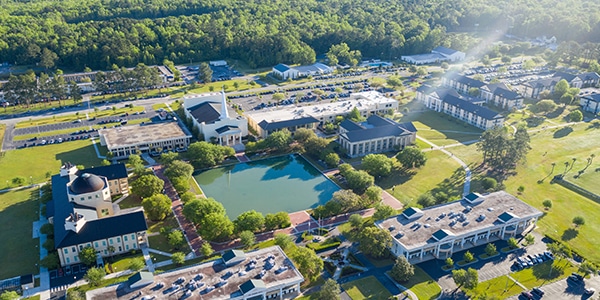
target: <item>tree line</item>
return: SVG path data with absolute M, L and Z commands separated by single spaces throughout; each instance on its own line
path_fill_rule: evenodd
M 0 56 L 6 62 L 18 64 L 35 64 L 81 70 L 87 67 L 95 69 L 109 69 L 114 65 L 132 67 L 141 62 L 149 65 L 158 64 L 166 58 L 177 63 L 227 58 L 240 59 L 251 67 L 273 66 L 277 63 L 312 63 L 317 53 L 325 53 L 334 45 L 344 42 L 352 49 L 339 58 L 352 61 L 356 50 L 366 57 L 392 58 L 427 51 L 438 45 L 461 47 L 461 42 L 446 35 L 446 31 L 469 30 L 490 31 L 500 29 L 519 36 L 556 36 L 559 40 L 600 41 L 598 36 L 592 34 L 600 29 L 599 3 L 587 1 L 567 0 L 546 0 L 530 2 L 515 2 L 508 6 L 500 2 L 489 0 L 459 1 L 382 1 L 371 0 L 355 2 L 350 0 L 308 1 L 244 1 L 240 0 L 176 1 L 155 0 L 145 1 L 143 5 L 133 0 L 115 2 L 94 0 L 79 1 L 67 0 L 58 2 L 45 0 L 30 2 L 3 0 L 3 13 L 0 18 Z

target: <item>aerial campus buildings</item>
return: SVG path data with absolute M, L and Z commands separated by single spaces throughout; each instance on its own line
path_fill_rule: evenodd
M 136 296 L 142 299 L 231 299 L 235 300 L 266 299 L 293 299 L 298 296 L 300 289 L 300 284 L 304 281 L 303 277 L 279 246 L 270 247 L 246 253 L 240 250 L 228 250 L 224 252 L 222 258 L 172 272 L 168 272 L 153 276 L 149 273 L 133 274 L 128 282 L 88 292 L 86 296 L 87 299 L 131 299 Z
M 401 214 L 375 223 L 377 226 L 388 231 L 392 237 L 392 245 L 390 249 L 395 256 L 403 256 L 413 263 L 434 259 L 446 259 L 454 253 L 501 239 L 508 239 L 524 232 L 532 227 L 543 214 L 542 212 L 504 191 L 500 191 L 483 195 L 472 193 L 457 201 L 423 209 L 409 207 Z
M 321 63 L 315 63 L 311 65 L 302 66 L 298 66 L 292 67 L 285 64 L 279 64 L 273 67 L 272 72 L 273 76 L 282 80 L 292 79 L 296 79 L 302 77 L 313 76 L 327 74 L 331 73 L 335 70 L 328 66 Z
M 192 136 L 184 131 L 177 121 L 162 122 L 147 124 L 117 127 L 113 128 L 102 129 L 98 131 L 100 138 L 100 144 L 107 147 L 108 151 L 113 154 L 113 159 L 124 159 L 128 157 L 132 154 L 143 153 L 159 153 L 163 151 L 183 151 L 189 146 Z
M 298 128 L 309 128 L 313 129 L 326 123 L 334 123 L 336 116 L 346 116 L 355 108 L 359 111 L 362 117 L 367 117 L 374 114 L 384 114 L 391 110 L 397 110 L 398 106 L 398 101 L 394 99 L 386 97 L 379 92 L 371 91 L 350 94 L 350 98 L 329 103 L 320 102 L 314 105 L 302 106 L 289 105 L 276 108 L 250 111 L 245 114 L 248 118 L 248 122 L 251 127 L 258 132 L 260 137 L 264 138 L 273 132 L 284 129 L 294 132 Z
M 124 164 L 117 164 L 80 170 L 74 165 L 67 163 L 61 167 L 60 172 L 52 177 L 52 199 L 47 205 L 47 215 L 50 223 L 54 225 L 54 245 L 58 253 L 61 266 L 80 263 L 79 254 L 85 247 L 93 247 L 97 252 L 99 263 L 102 264 L 101 257 L 128 252 L 148 243 L 146 234 L 147 226 L 144 214 L 143 208 L 139 207 L 121 210 L 118 205 L 112 203 L 112 197 L 121 195 L 128 194 L 128 175 Z
M 447 47 L 438 46 L 431 51 L 431 53 L 419 54 L 413 55 L 401 56 L 402 60 L 408 63 L 418 65 L 437 63 L 446 61 L 453 62 L 461 61 L 465 59 L 465 53 L 457 50 L 446 48 Z

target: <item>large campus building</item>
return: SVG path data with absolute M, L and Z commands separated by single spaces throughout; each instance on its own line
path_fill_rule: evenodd
M 503 83 L 487 83 L 453 72 L 449 72 L 442 77 L 442 86 L 451 88 L 463 95 L 468 95 L 471 89 L 477 89 L 479 93 L 478 98 L 484 102 L 493 105 L 502 109 L 509 110 L 513 108 L 520 108 L 523 104 L 523 97 L 518 93 L 514 91 Z
M 484 195 L 472 193 L 457 201 L 423 209 L 411 207 L 404 210 L 402 214 L 379 221 L 375 225 L 390 232 L 392 238 L 391 252 L 396 256 L 403 256 L 413 263 L 434 259 L 446 259 L 454 253 L 501 239 L 508 239 L 516 236 L 535 225 L 542 212 L 504 191 L 500 191 Z
M 296 79 L 302 77 L 314 76 L 332 73 L 334 69 L 328 66 L 321 63 L 315 63 L 311 65 L 298 66 L 292 67 L 285 64 L 279 64 L 273 67 L 272 72 L 273 76 L 282 80 L 292 79 Z
M 373 153 L 381 153 L 401 149 L 413 143 L 416 138 L 416 129 L 411 122 L 403 123 L 398 123 L 392 120 L 375 115 L 371 115 L 366 121 L 360 123 L 349 120 L 342 121 L 339 126 L 339 136 L 337 141 L 346 152 L 349 157 L 355 157 L 362 156 Z
M 533 81 L 524 83 L 524 94 L 528 97 L 537 99 L 543 91 L 547 91 L 553 94 L 555 85 L 562 79 L 566 80 L 570 87 L 575 88 L 593 87 L 598 86 L 600 79 L 600 75 L 594 72 L 589 72 L 577 74 L 578 75 L 566 72 L 556 72 L 551 76 Z
M 457 50 L 446 48 L 447 47 L 438 46 L 431 51 L 431 53 L 420 54 L 401 56 L 402 60 L 408 63 L 418 65 L 437 63 L 447 61 L 454 62 L 461 61 L 465 59 L 465 53 Z
M 279 246 L 273 246 L 267 248 L 245 253 L 239 250 L 226 250 L 222 258 L 172 272 L 167 272 L 142 280 L 141 276 L 132 276 L 130 282 L 87 292 L 86 299 L 131 299 L 136 296 L 142 299 L 159 299 L 168 298 L 179 299 L 248 300 L 271 299 L 293 299 L 299 296 L 300 284 L 304 281 L 303 277 Z M 175 289 L 169 290 L 176 281 L 180 285 Z M 163 287 L 158 288 L 154 282 L 163 283 Z M 139 288 L 137 283 L 141 281 L 143 285 Z
M 80 263 L 79 252 L 86 247 L 93 247 L 100 258 L 141 248 L 142 244 L 147 244 L 146 232 L 147 228 L 143 208 L 139 207 L 121 210 L 118 205 L 112 204 L 112 197 L 128 193 L 127 172 L 123 164 L 115 164 L 107 166 L 79 170 L 73 165 L 67 163 L 61 167 L 60 173 L 52 177 L 52 199 L 47 205 L 47 215 L 50 223 L 54 225 L 54 245 L 58 253 L 61 266 Z
M 186 116 L 192 120 L 194 128 L 195 126 L 203 136 L 205 141 L 209 141 L 214 138 L 220 145 L 233 145 L 242 143 L 242 137 L 248 135 L 248 123 L 247 119 L 241 116 L 234 110 L 229 108 L 227 104 L 225 93 L 222 91 L 219 93 L 213 93 L 183 97 L 183 105 Z
M 600 94 L 594 93 L 592 94 L 586 95 L 581 97 L 580 100 L 580 104 L 583 110 L 586 111 L 590 112 L 596 115 L 600 113 Z
M 320 102 L 319 104 L 303 106 L 290 105 L 254 111 L 247 112 L 248 124 L 259 133 L 259 136 L 264 138 L 273 132 L 284 129 L 287 129 L 292 132 L 299 128 L 315 128 L 326 123 L 334 123 L 336 116 L 347 116 L 355 107 L 365 119 L 374 114 L 385 114 L 391 111 L 396 111 L 398 107 L 398 101 L 394 99 L 386 97 L 379 92 L 371 91 L 365 92 L 353 93 L 349 99 L 341 100 L 336 102 L 326 103 Z
M 106 146 L 109 152 L 113 154 L 113 158 L 118 159 L 124 159 L 128 157 L 132 154 L 143 153 L 159 153 L 166 150 L 173 151 L 185 151 L 189 145 L 192 136 L 184 132 L 177 122 L 163 122 L 150 124 L 126 126 L 104 129 L 99 130 L 100 142 L 102 146 Z

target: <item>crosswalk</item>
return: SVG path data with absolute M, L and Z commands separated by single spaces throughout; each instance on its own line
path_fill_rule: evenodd
M 50 290 L 51 293 L 54 293 L 66 290 L 68 289 L 68 285 L 60 285 L 62 286 L 52 287 Z

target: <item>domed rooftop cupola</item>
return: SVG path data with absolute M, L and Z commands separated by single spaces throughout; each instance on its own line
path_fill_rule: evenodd
M 70 188 L 71 192 L 77 194 L 83 194 L 98 191 L 104 188 L 105 184 L 103 180 L 99 177 L 93 174 L 85 173 L 78 177 L 71 183 Z

